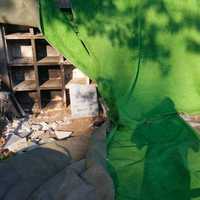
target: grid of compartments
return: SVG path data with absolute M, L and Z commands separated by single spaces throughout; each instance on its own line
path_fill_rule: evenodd
M 4 37 L 7 60 L 8 64 L 8 68 L 10 79 L 10 84 L 11 88 L 15 93 L 18 100 L 25 111 L 30 112 L 39 112 L 43 109 L 53 108 L 56 109 L 66 108 L 69 103 L 69 93 L 67 85 L 72 82 L 74 66 L 55 50 L 44 38 L 41 33 L 37 29 L 28 27 L 18 26 L 8 25 L 10 26 L 4 26 Z

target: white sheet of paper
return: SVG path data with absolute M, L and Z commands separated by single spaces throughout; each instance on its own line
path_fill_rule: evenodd
M 69 89 L 70 91 L 70 97 L 71 107 L 72 117 L 93 117 L 98 115 L 99 108 L 98 106 L 97 95 L 96 86 L 94 85 L 85 85 L 75 84 L 71 84 Z

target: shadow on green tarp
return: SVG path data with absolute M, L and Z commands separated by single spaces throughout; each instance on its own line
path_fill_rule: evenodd
M 147 149 L 145 154 L 144 165 L 144 178 L 143 176 L 141 199 L 147 199 L 151 200 L 158 199 L 165 199 L 169 200 L 174 199 L 178 199 L 185 200 L 190 199 L 190 195 L 192 196 L 195 190 L 190 194 L 190 189 L 191 184 L 190 179 L 190 172 L 188 166 L 188 152 L 190 148 L 197 153 L 199 150 L 199 140 L 191 128 L 178 114 L 171 99 L 165 99 L 161 104 L 156 107 L 146 115 L 145 121 L 138 125 L 134 133 L 133 141 L 137 144 L 138 148 L 142 148 L 146 145 Z

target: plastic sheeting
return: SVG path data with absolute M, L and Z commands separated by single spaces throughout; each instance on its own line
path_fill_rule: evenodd
M 108 137 L 108 147 L 107 158 L 108 168 L 115 182 L 117 200 L 180 200 L 200 199 L 200 160 L 198 135 L 179 117 L 178 112 L 200 113 L 200 55 L 199 57 L 200 47 L 199 11 L 200 5 L 198 0 L 175 1 L 171 0 L 93 0 L 89 1 L 73 0 L 74 13 L 62 13 L 54 0 L 40 0 L 41 12 L 41 22 L 44 33 L 49 42 L 61 52 L 92 79 L 96 80 L 101 94 L 104 98 L 109 108 L 109 115 L 114 127 Z

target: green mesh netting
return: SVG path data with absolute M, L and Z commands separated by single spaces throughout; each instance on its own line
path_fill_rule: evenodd
M 200 4 L 199 0 L 186 0 L 182 1 L 166 0 L 92 0 L 88 1 L 78 0 L 73 0 L 73 14 L 61 12 L 55 0 L 40 0 L 41 12 L 41 22 L 44 34 L 49 42 L 92 79 L 97 81 L 99 91 L 104 98 L 109 108 L 109 116 L 113 124 L 113 128 L 108 138 L 108 169 L 115 183 L 116 195 L 116 200 L 200 200 L 200 164 L 199 141 L 197 134 L 179 117 L 178 112 L 200 113 Z

